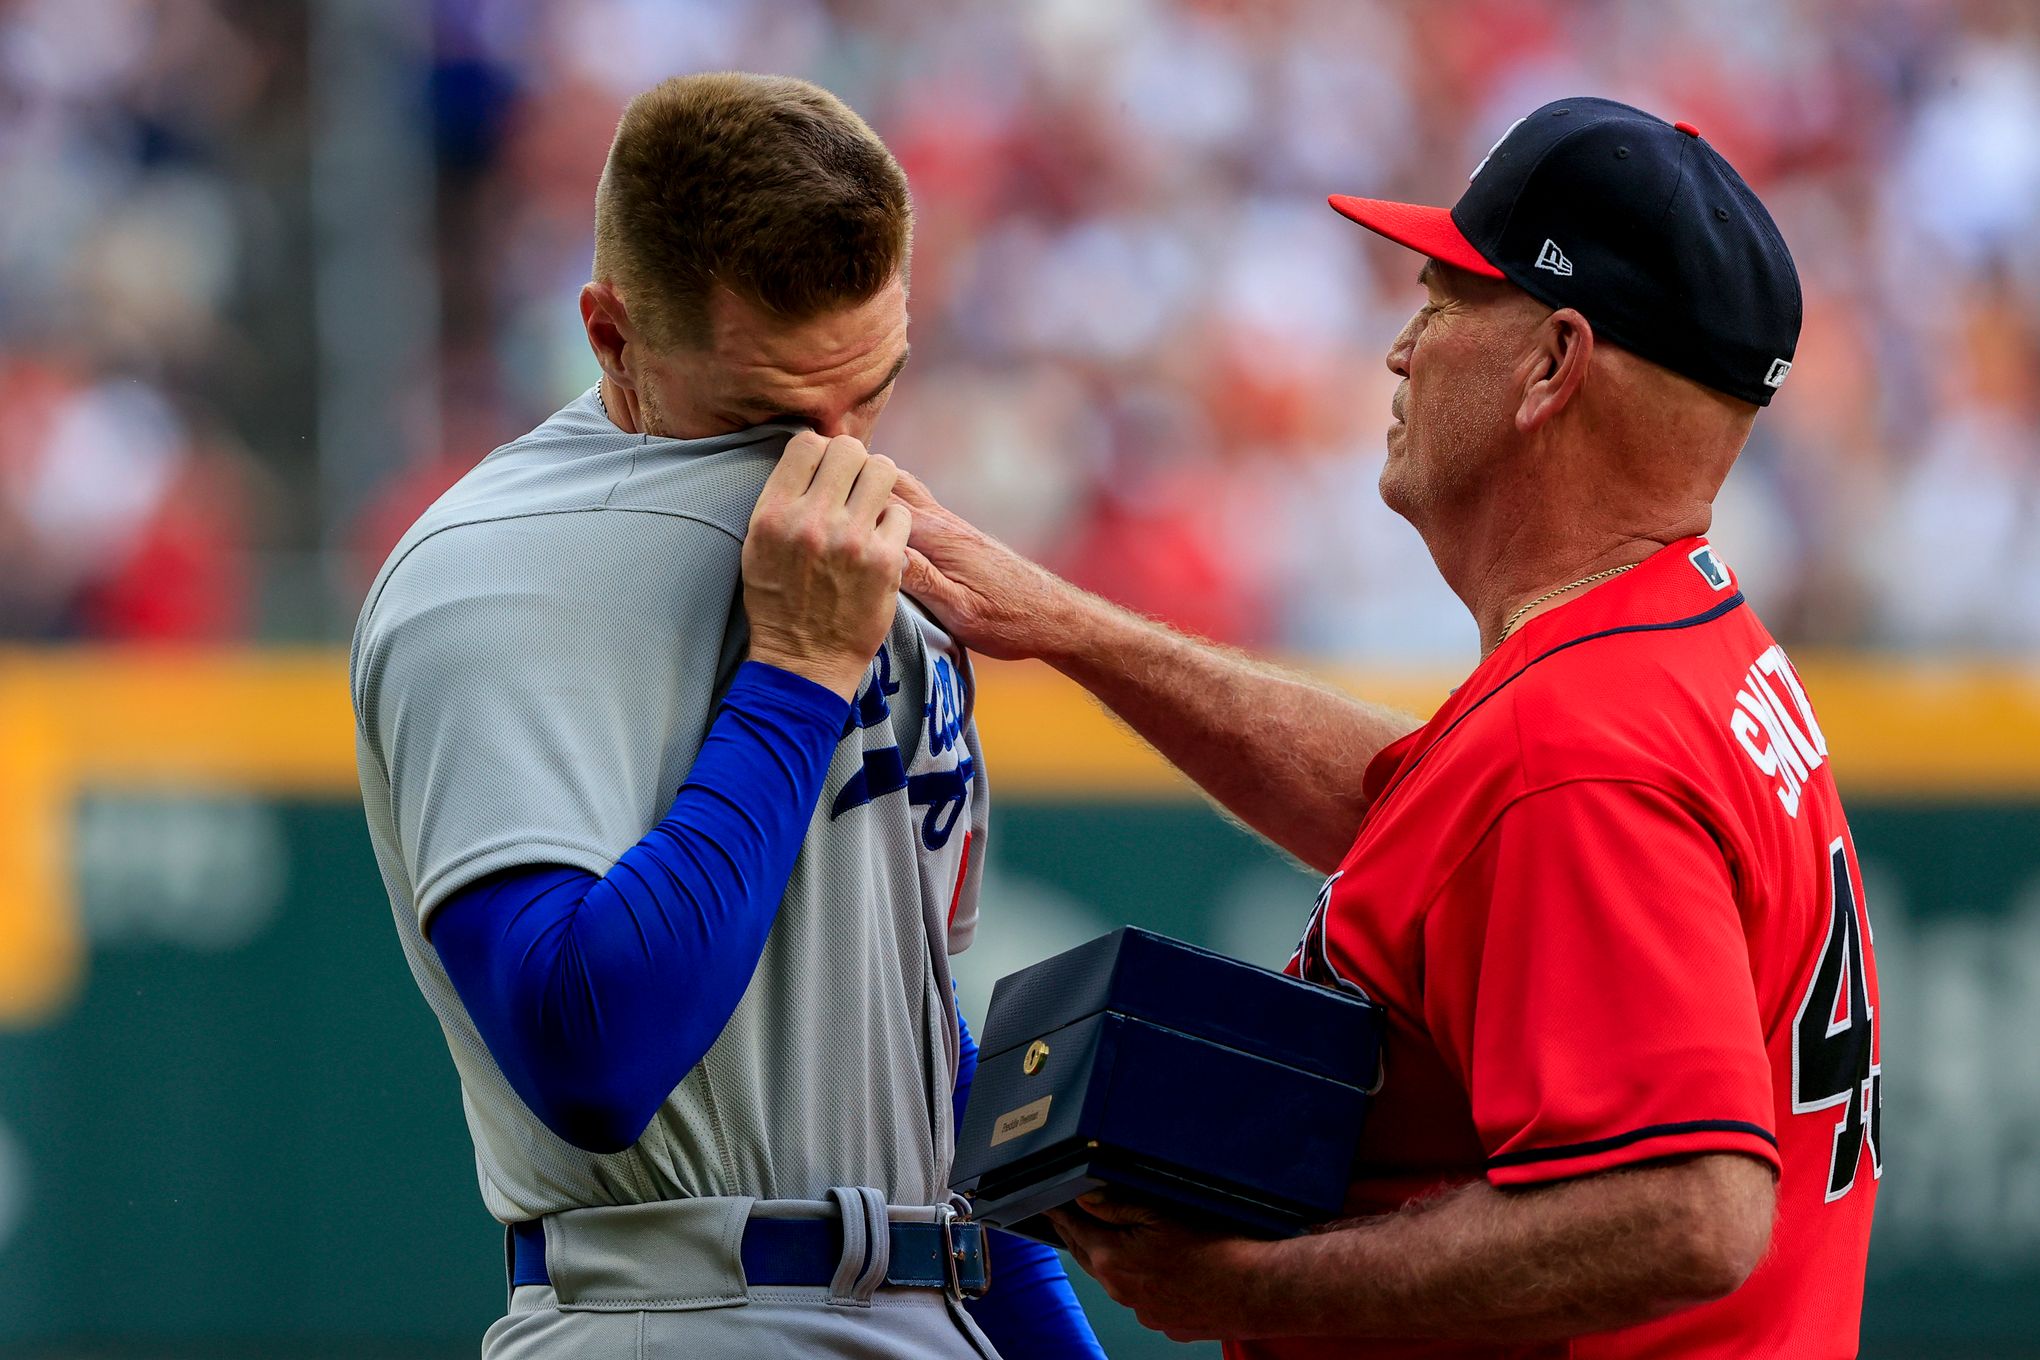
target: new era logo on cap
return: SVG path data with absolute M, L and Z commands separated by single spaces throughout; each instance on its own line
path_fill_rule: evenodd
M 1781 386 L 1792 366 L 1790 361 L 1782 359 L 1775 359 L 1771 365 L 1763 381 L 1767 387 L 1775 389 Z
M 1574 271 L 1572 263 L 1558 246 L 1548 237 L 1544 242 L 1535 263 L 1536 268 L 1546 270 L 1562 277 L 1570 277 Z

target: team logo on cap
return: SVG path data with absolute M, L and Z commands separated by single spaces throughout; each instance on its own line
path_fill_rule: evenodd
M 1493 145 L 1476 166 L 1469 176 L 1470 183 L 1484 170 L 1495 153 L 1515 130 L 1528 120 L 1528 115 L 1515 120 L 1505 132 Z
M 1570 277 L 1575 272 L 1572 263 L 1554 241 L 1548 238 L 1544 242 L 1535 263 L 1536 268 L 1546 270 L 1562 277 Z
M 1781 386 L 1792 366 L 1790 361 L 1782 359 L 1775 359 L 1772 364 L 1764 379 L 1765 385 L 1776 390 Z

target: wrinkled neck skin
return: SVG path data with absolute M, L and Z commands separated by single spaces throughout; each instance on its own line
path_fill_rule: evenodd
M 1540 596 L 1605 571 L 1641 562 L 1663 546 L 1709 530 L 1714 498 L 1747 436 L 1755 408 L 1703 388 L 1631 356 L 1611 352 L 1568 408 L 1540 428 L 1508 439 L 1468 495 L 1438 508 L 1417 526 L 1442 575 L 1478 623 L 1483 657 L 1499 645 L 1509 615 Z M 1538 603 L 1516 625 L 1576 598 L 1587 586 Z

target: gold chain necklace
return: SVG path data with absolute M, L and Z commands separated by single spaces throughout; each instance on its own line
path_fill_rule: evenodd
M 1494 647 L 1490 649 L 1489 654 L 1505 642 L 1525 615 L 1540 604 L 1584 586 L 1595 584 L 1633 569 L 1638 563 L 1629 563 L 1581 578 L 1538 596 L 1516 609 L 1505 619 Z

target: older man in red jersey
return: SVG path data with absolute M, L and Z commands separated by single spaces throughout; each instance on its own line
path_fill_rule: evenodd
M 1116 610 L 1015 556 L 905 483 L 915 520 L 906 586 L 982 653 L 1040 657 L 1084 685 L 1243 821 L 1329 876 L 1291 968 L 1313 982 L 1362 990 L 1388 1010 L 1387 1079 L 1362 1138 L 1345 1221 L 1286 1242 L 1219 1237 L 1124 1202 L 1094 1198 L 1056 1216 L 1079 1261 L 1147 1324 L 1178 1338 L 1225 1338 L 1229 1355 L 1264 1357 L 1842 1357 L 1854 1355 L 1879 1161 L 1878 993 L 1861 880 L 1814 711 L 1797 675 L 1705 538 L 1713 502 L 1757 415 L 1788 375 L 1802 315 L 1796 271 L 1774 224 L 1746 184 L 1694 128 L 1584 97 L 1544 106 L 1508 130 L 1452 210 L 1335 197 L 1340 212 L 1422 253 L 1426 300 L 1388 353 L 1400 384 L 1380 493 L 1415 526 L 1479 626 L 1484 659 L 1427 724 L 1382 710 Z

